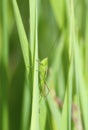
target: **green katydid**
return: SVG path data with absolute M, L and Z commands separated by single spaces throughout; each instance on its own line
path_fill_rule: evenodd
M 40 89 L 40 93 L 42 96 L 46 96 L 46 94 L 47 92 L 46 92 L 46 87 L 47 87 L 48 90 L 49 92 L 49 88 L 47 87 L 47 84 L 46 85 L 47 71 L 48 71 L 48 58 L 44 58 L 42 61 L 40 61 L 40 63 L 39 63 L 39 89 Z M 46 86 L 46 87 L 45 86 Z
M 38 60 L 35 61 L 39 62 L 39 69 L 35 71 L 39 71 L 39 85 L 40 95 L 42 96 L 46 96 L 47 91 L 46 93 L 46 86 L 48 90 L 49 93 L 49 89 L 46 83 L 47 74 L 48 70 L 48 58 L 44 58 L 42 61 Z M 28 67 L 29 67 L 29 66 L 28 65 Z

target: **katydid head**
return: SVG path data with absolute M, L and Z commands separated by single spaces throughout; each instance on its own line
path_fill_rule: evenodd
M 48 67 L 48 58 L 44 58 L 41 62 L 41 66 L 42 66 L 46 68 Z

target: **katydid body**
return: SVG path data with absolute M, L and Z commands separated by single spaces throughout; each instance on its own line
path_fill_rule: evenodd
M 43 96 L 47 95 L 46 94 L 46 86 L 45 88 L 46 84 L 46 81 L 48 68 L 48 58 L 45 58 L 40 62 L 39 67 L 39 84 L 40 94 Z

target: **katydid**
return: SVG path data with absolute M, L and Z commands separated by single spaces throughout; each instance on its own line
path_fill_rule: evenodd
M 37 60 L 35 61 L 39 62 L 39 69 L 35 71 L 39 71 L 39 87 L 40 95 L 42 96 L 46 96 L 48 94 L 49 90 L 48 86 L 47 87 L 46 81 L 48 69 L 48 58 L 45 58 L 41 61 Z M 46 86 L 47 88 L 48 90 L 46 90 Z M 28 67 L 29 67 L 29 66 L 28 65 Z M 47 94 L 46 95 L 46 93 L 47 93 Z
M 47 91 L 46 90 L 46 86 L 49 92 L 49 88 L 47 86 L 46 81 L 48 68 L 48 58 L 44 58 L 41 62 L 40 60 L 39 67 L 39 87 L 41 96 L 46 96 Z

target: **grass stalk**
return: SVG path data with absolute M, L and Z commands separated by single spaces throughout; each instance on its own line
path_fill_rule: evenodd
M 86 21 L 85 34 L 85 72 L 86 82 L 88 79 L 88 3 L 86 1 Z
M 21 120 L 22 118 L 21 125 L 21 130 L 28 130 L 30 123 L 30 118 L 31 112 L 30 114 L 31 110 L 30 112 L 31 108 L 31 93 L 30 95 L 31 91 L 29 89 L 30 84 L 29 83 L 29 79 L 27 74 L 26 72 L 25 81 L 23 94 L 23 98 L 22 109 L 22 115 Z
M 16 0 L 13 0 L 13 7 L 16 21 L 18 31 L 20 42 L 23 55 L 25 65 L 26 69 L 26 70 L 29 76 L 31 66 L 30 63 L 31 56 L 30 55 L 30 50 L 28 41 L 25 31 L 22 20 L 19 10 Z
M 3 41 L 3 45 L 2 50 L 3 48 L 2 55 L 3 58 L 2 58 L 5 66 L 7 67 L 8 63 L 8 28 L 7 30 L 8 24 L 7 26 L 8 20 L 7 21 L 8 17 L 8 12 L 7 14 L 8 10 L 7 11 L 8 7 L 7 9 L 8 1 L 9 0 L 2 0 L 2 22 L 3 28 L 2 29 L 3 37 L 2 35 Z
M 35 33 L 36 19 L 36 7 L 37 1 L 35 0 L 29 0 L 29 7 L 30 11 L 29 9 L 30 13 L 30 42 L 31 54 L 32 60 L 32 64 L 34 64 L 35 48 L 35 37 L 36 31 Z
M 34 64 L 33 79 L 33 92 L 32 105 L 32 109 L 31 124 L 31 128 L 29 129 L 34 130 L 36 129 L 37 130 L 41 129 L 39 127 L 39 90 L 38 75 L 38 61 L 37 63 L 38 57 L 38 19 L 37 0 L 30 0 L 30 17 L 32 21 L 30 21 L 30 29 L 31 27 L 30 32 L 30 36 L 32 40 L 33 38 L 33 41 L 31 40 L 30 39 L 31 43 L 32 48 L 31 49 L 32 61 L 34 61 L 33 64 L 34 62 L 33 66 Z M 32 18 L 33 16 L 33 20 Z
M 1 58 L 2 62 L 2 66 L 1 79 L 2 94 L 2 130 L 9 130 L 9 124 L 8 119 L 9 121 L 8 114 L 8 100 L 7 93 L 8 81 L 8 77 L 7 73 L 8 69 L 8 30 L 7 28 L 8 24 L 7 26 L 8 21 L 7 18 L 8 20 L 8 15 L 7 11 L 8 12 L 7 8 L 8 2 L 7 0 L 2 0 L 2 60 Z
M 31 85 L 31 79 L 32 81 L 31 77 L 32 79 L 31 74 L 31 54 L 30 50 L 29 45 L 25 31 L 22 20 L 19 10 L 16 0 L 13 0 L 13 4 L 15 17 L 17 26 L 18 32 L 19 37 L 22 51 L 25 65 L 26 70 L 25 74 L 26 72 L 25 81 L 26 79 L 25 83 L 23 97 L 22 110 L 22 114 L 21 118 L 22 116 L 21 125 L 21 130 L 27 130 L 30 125 L 30 120 L 31 106 L 30 107 L 31 101 L 31 94 L 32 96 L 31 92 L 32 94 Z

